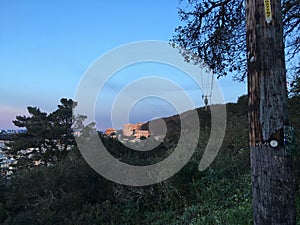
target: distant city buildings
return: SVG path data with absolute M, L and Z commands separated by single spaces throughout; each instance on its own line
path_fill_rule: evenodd
M 13 134 L 24 133 L 27 131 L 24 129 L 19 130 L 9 129 L 1 129 L 0 132 L 0 134 Z
M 5 177 L 7 178 L 14 174 L 17 170 L 17 168 L 25 167 L 29 168 L 42 165 L 46 165 L 45 164 L 41 159 L 41 155 L 38 151 L 40 150 L 37 148 L 31 148 L 23 149 L 18 151 L 14 154 L 11 153 L 11 147 L 5 146 L 6 143 L 10 143 L 10 141 L 6 141 L 0 140 L 0 175 L 1 177 Z M 30 161 L 31 163 L 25 164 L 22 162 L 27 162 Z
M 0 173 L 1 177 L 7 177 L 13 174 L 13 173 L 16 169 L 17 160 L 10 154 L 8 154 L 2 149 L 7 149 L 10 147 L 5 147 L 5 143 L 10 143 L 7 141 L 1 141 L 0 139 Z

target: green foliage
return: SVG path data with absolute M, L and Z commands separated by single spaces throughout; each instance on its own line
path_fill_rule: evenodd
M 207 0 L 202 1 L 187 1 L 191 3 L 187 9 L 189 10 L 181 9 L 180 8 L 179 15 L 184 25 L 176 28 L 176 36 L 173 37 L 172 42 L 178 45 L 182 48 L 187 50 L 181 52 L 187 61 L 196 61 L 196 63 L 201 63 L 198 58 L 193 57 L 196 55 L 216 73 L 220 76 L 224 76 L 229 72 L 235 71 L 235 72 L 245 78 L 245 68 L 246 56 L 241 52 L 246 51 L 245 27 L 245 10 L 243 6 L 243 0 L 233 1 L 228 0 L 215 2 Z
M 292 83 L 291 81 L 290 89 L 289 93 L 291 97 L 299 97 L 300 95 L 300 67 L 297 72 L 293 78 Z
M 252 217 L 252 206 L 250 202 L 248 203 L 238 204 L 234 207 L 232 207 L 228 209 L 218 209 L 215 211 L 210 212 L 208 215 L 194 219 L 193 218 L 190 222 L 191 225 L 230 225 L 234 224 L 239 225 L 237 224 L 249 225 L 253 224 Z
M 76 107 L 77 103 L 70 99 L 63 98 L 59 101 L 61 103 L 55 111 L 49 114 L 42 112 L 38 107 L 27 107 L 29 116 L 17 116 L 13 122 L 16 126 L 26 128 L 26 133 L 22 133 L 15 135 L 12 147 L 14 153 L 22 149 L 33 148 L 38 148 L 39 153 L 42 154 L 42 158 L 45 162 L 58 160 L 64 158 L 66 155 L 68 150 L 75 146 L 75 140 L 73 134 L 73 125 L 72 120 L 76 120 L 74 129 L 80 131 L 87 128 L 83 124 L 83 122 L 86 117 L 80 115 L 75 118 L 72 114 L 72 110 Z
M 83 204 L 93 204 L 104 201 L 110 196 L 111 186 L 110 182 L 106 181 L 90 168 L 75 150 L 67 159 L 51 167 L 41 167 L 28 171 L 22 171 L 10 180 L 6 187 L 9 192 L 5 197 L 5 209 L 9 211 L 9 216 L 4 224 L 65 224 L 64 221 L 71 218 L 70 212 L 75 211 L 79 213 Z
M 51 134 L 52 140 L 56 140 L 57 143 L 59 143 L 60 147 L 63 148 L 63 152 L 67 151 L 68 146 L 74 146 L 75 144 L 74 135 L 73 137 L 72 120 L 75 119 L 72 115 L 72 111 L 77 105 L 77 103 L 70 99 L 66 99 L 64 98 L 60 100 L 61 104 L 62 105 L 58 105 L 58 109 L 52 113 L 48 116 L 51 122 Z
M 191 62 L 199 64 L 206 64 L 215 73 L 219 76 L 225 76 L 228 74 L 233 74 L 233 77 L 239 80 L 244 80 L 247 74 L 246 67 L 247 62 L 246 41 L 246 12 L 243 0 L 231 0 L 217 1 L 203 0 L 199 1 L 195 0 L 187 0 L 181 5 L 185 6 L 179 10 L 179 15 L 182 22 L 175 30 L 176 33 L 171 41 L 174 47 L 178 47 L 181 53 L 187 62 Z M 284 34 L 287 58 L 298 61 L 300 50 L 300 43 L 299 39 L 300 29 L 300 20 L 299 16 L 300 10 L 300 5 L 298 0 L 282 0 L 282 9 L 284 30 Z M 289 69 L 288 72 L 293 72 L 299 68 L 299 65 L 294 66 L 292 62 L 288 64 Z
M 47 113 L 41 112 L 39 108 L 33 107 L 27 107 L 28 112 L 30 115 L 29 117 L 23 116 L 17 116 L 15 121 L 13 121 L 14 124 L 19 127 L 26 128 L 28 132 L 24 133 L 18 134 L 15 138 L 13 146 L 14 150 L 17 151 L 23 149 L 29 148 L 30 147 L 39 148 L 40 152 L 43 146 L 47 146 L 47 143 L 50 136 L 50 128 L 51 126 L 50 121 L 47 116 Z
M 65 159 L 52 166 L 36 168 L 28 171 L 22 171 L 8 180 L 1 180 L 0 187 L 0 223 L 4 225 L 35 224 L 56 225 L 86 225 L 107 224 L 120 225 L 148 224 L 163 225 L 167 224 L 222 225 L 245 225 L 252 224 L 252 210 L 250 164 L 248 144 L 247 119 L 246 111 L 241 111 L 247 101 L 244 95 L 237 104 L 228 104 L 228 123 L 225 141 L 219 154 L 211 166 L 206 171 L 198 172 L 198 164 L 206 145 L 209 135 L 210 127 L 202 127 L 199 143 L 195 153 L 189 163 L 173 177 L 163 182 L 145 187 L 133 187 L 116 184 L 105 180 L 88 166 L 76 148 L 68 153 Z M 159 147 L 165 153 L 154 155 L 135 155 L 116 140 L 99 134 L 104 144 L 116 157 L 133 162 L 141 159 L 145 162 L 150 163 L 169 154 L 177 144 L 166 142 Z M 296 99 L 292 98 L 290 102 L 290 111 L 296 110 L 299 105 L 294 105 Z M 175 127 L 178 122 L 175 116 L 168 123 Z M 299 116 L 295 114 L 290 118 L 295 122 L 299 121 Z M 297 193 L 296 202 L 300 209 L 299 193 Z M 300 125 L 296 122 L 295 126 L 298 130 Z M 297 177 L 298 187 L 300 182 L 298 173 Z
M 300 153 L 299 149 L 300 143 L 300 96 L 297 94 L 295 92 L 289 100 L 289 115 L 290 125 L 294 127 L 295 133 L 295 144 L 296 148 L 293 153 L 296 177 L 296 199 L 297 211 L 297 215 L 298 221 L 297 219 L 297 224 L 300 224 L 300 163 L 299 165 L 300 157 Z

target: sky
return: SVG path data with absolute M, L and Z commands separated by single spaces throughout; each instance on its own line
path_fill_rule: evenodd
M 0 129 L 16 129 L 12 122 L 17 115 L 27 115 L 26 106 L 35 106 L 46 112 L 51 112 L 55 110 L 61 98 L 70 98 L 75 99 L 76 93 L 85 73 L 98 58 L 104 56 L 110 51 L 126 44 L 148 40 L 169 41 L 174 34 L 175 28 L 181 24 L 178 15 L 178 7 L 185 7 L 184 3 L 174 0 L 158 0 L 146 1 L 130 0 L 126 1 L 68 0 L 64 1 L 52 0 L 41 1 L 37 0 L 16 0 L 12 1 L 2 0 L 0 4 L 0 77 Z M 203 106 L 202 96 L 203 92 L 189 77 L 177 69 L 163 64 L 146 62 L 122 68 L 107 81 L 103 89 L 99 91 L 99 95 L 95 104 L 95 120 L 99 131 L 111 126 L 111 108 L 122 90 L 138 79 L 153 76 L 159 76 L 176 83 L 188 92 L 196 107 Z M 158 92 L 155 96 L 146 96 L 136 101 L 129 111 L 129 122 L 147 121 L 156 117 L 170 116 L 177 113 L 175 105 L 160 97 L 162 92 Z M 229 76 L 218 80 L 224 96 L 225 102 L 235 102 L 238 97 L 246 93 L 246 84 L 232 81 Z M 160 85 L 154 81 L 143 84 L 145 89 Z M 207 78 L 205 86 L 209 89 L 210 78 Z M 161 84 L 160 91 L 165 91 Z

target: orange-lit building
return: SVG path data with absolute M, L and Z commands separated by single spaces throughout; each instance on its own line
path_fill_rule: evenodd
M 135 136 L 137 138 L 146 137 L 147 139 L 150 135 L 150 134 L 149 130 L 142 130 L 142 125 L 145 123 L 140 122 L 136 124 L 124 124 L 123 131 L 123 135 L 126 136 Z
M 137 138 L 145 137 L 146 138 L 150 137 L 150 132 L 147 130 L 137 130 L 133 135 Z
M 116 129 L 112 128 L 107 128 L 109 129 L 106 129 L 105 133 L 108 137 L 109 136 L 116 134 Z

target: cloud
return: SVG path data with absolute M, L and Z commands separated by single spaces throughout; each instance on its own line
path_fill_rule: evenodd
M 0 129 L 20 129 L 13 124 L 12 121 L 15 120 L 17 115 L 27 115 L 25 107 L 24 109 L 23 109 L 16 107 L 4 105 L 0 105 Z

